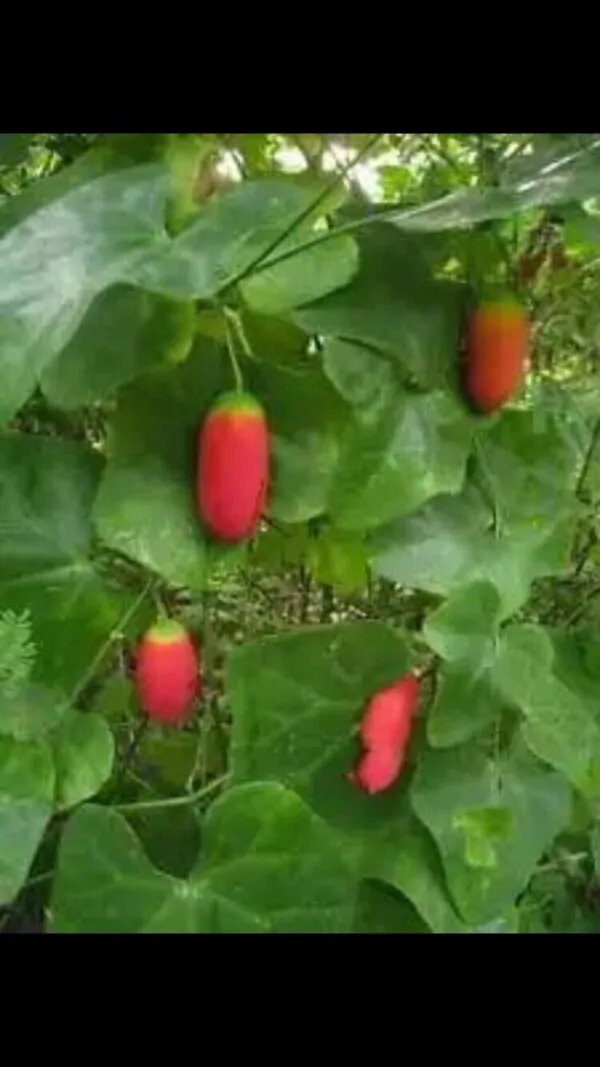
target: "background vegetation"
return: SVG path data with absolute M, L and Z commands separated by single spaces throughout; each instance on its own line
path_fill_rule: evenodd
M 0 153 L 0 922 L 3 932 L 56 931 L 600 932 L 600 582 L 598 441 L 600 437 L 600 136 L 517 134 L 1 134 Z M 254 543 L 226 552 L 205 541 L 192 507 L 195 431 L 217 391 L 231 386 L 230 348 L 234 348 L 246 383 L 265 403 L 272 431 L 273 487 L 267 519 Z M 473 297 L 506 288 L 518 292 L 531 317 L 534 345 L 526 389 L 503 412 L 486 419 L 469 412 L 458 388 L 462 325 Z M 185 730 L 141 729 L 130 683 L 134 646 L 161 606 L 186 622 L 201 647 L 206 692 Z M 389 794 L 364 798 L 342 777 L 355 758 L 354 730 L 367 696 L 412 665 L 425 669 L 424 693 L 407 770 Z

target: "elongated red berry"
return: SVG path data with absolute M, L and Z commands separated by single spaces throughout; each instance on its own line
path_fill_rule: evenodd
M 347 778 L 365 792 L 372 794 L 386 790 L 394 783 L 400 772 L 404 759 L 404 749 L 400 750 L 390 747 L 384 747 L 365 752 L 354 770 L 347 773 Z
M 174 620 L 164 620 L 153 625 L 142 638 L 138 646 L 135 669 L 135 682 L 137 698 L 141 711 L 152 721 L 167 724 L 182 722 L 188 717 L 196 696 L 200 691 L 199 658 L 192 640 L 185 628 Z
M 196 493 L 199 516 L 207 531 L 216 539 L 227 542 L 239 542 L 251 536 L 255 530 L 265 506 L 269 481 L 269 436 L 266 415 L 261 405 L 250 393 L 224 393 L 209 411 L 199 431 L 197 479 Z
M 420 685 L 416 676 L 410 673 L 403 676 L 392 685 L 380 690 L 370 698 L 361 722 L 359 733 L 364 750 L 354 770 L 347 775 L 348 779 L 368 793 L 378 793 L 388 788 L 397 780 L 405 761 L 406 751 L 419 701 Z
M 490 413 L 503 405 L 518 389 L 522 383 L 527 360 L 529 340 L 529 325 L 525 310 L 516 301 L 502 300 L 482 304 L 471 313 L 468 323 L 465 374 L 465 388 L 467 396 L 476 409 L 483 413 Z
M 376 749 L 388 746 L 396 748 L 403 744 L 411 729 L 413 716 L 419 697 L 419 683 L 415 675 L 407 674 L 392 685 L 378 692 L 370 700 L 360 725 L 360 736 L 365 750 Z

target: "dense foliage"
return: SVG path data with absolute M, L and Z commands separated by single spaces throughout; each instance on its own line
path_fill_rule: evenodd
M 600 136 L 570 134 L 0 134 L 0 926 L 4 932 L 600 932 Z M 519 305 L 529 330 L 530 360 L 514 389 L 521 358 L 509 338 L 501 360 L 478 334 L 480 410 L 465 398 L 466 329 L 477 307 Z M 393 772 L 379 768 L 372 791 L 356 761 L 365 708 L 401 678 L 419 678 L 417 709 L 384 741 Z M 270 475 L 264 489 L 262 437 L 228 437 L 229 456 L 241 456 L 236 480 L 215 471 L 224 436 L 240 432 L 239 410 L 218 424 L 198 487 L 198 435 L 220 394 L 241 388 L 269 424 Z M 193 638 L 201 671 L 193 698 L 194 652 L 176 659 L 169 642 Z M 152 648 L 136 688 L 140 641 L 150 629 Z

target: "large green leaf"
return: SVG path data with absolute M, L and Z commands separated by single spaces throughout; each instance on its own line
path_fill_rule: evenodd
M 30 611 L 36 655 L 32 678 L 68 692 L 80 679 L 115 626 L 119 625 L 127 607 L 133 603 L 133 594 L 109 590 L 90 561 L 91 533 L 89 517 L 103 463 L 98 456 L 76 444 L 56 439 L 12 433 L 0 436 L 0 603 L 19 612 Z M 130 626 L 138 621 L 131 618 Z
M 202 932 L 227 933 L 340 932 L 351 929 L 355 884 L 332 833 L 293 792 L 274 782 L 246 785 L 228 792 L 212 806 L 207 817 L 200 860 L 187 881 L 174 878 L 156 869 L 145 855 L 131 828 L 119 814 L 90 804 L 78 810 L 69 821 L 62 840 L 51 910 L 53 932 Z
M 538 757 L 557 769 L 578 789 L 589 796 L 600 796 L 600 724 L 584 700 L 554 675 L 552 668 L 554 652 L 551 640 L 541 627 L 513 624 L 503 632 L 497 663 L 492 671 L 492 680 L 504 700 L 520 708 L 525 716 L 522 731 L 525 742 Z
M 7 738 L 0 738 L 0 903 L 7 903 L 15 896 L 24 882 L 51 813 L 54 788 L 54 772 L 50 753 L 44 742 L 19 743 Z
M 135 263 L 143 258 L 150 245 L 166 241 L 162 225 L 165 197 L 165 180 L 161 169 L 150 166 L 109 175 L 92 181 L 29 216 L 0 239 L 0 369 L 3 385 L 0 403 L 0 422 L 8 419 L 27 398 L 41 372 L 50 365 L 80 324 L 87 308 L 97 293 L 112 283 L 127 279 Z
M 404 780 L 385 793 L 369 798 L 352 787 L 345 777 L 358 752 L 354 735 L 368 696 L 404 673 L 408 666 L 406 646 L 400 636 L 379 623 L 360 623 L 347 625 L 320 627 L 242 645 L 231 652 L 227 664 L 227 688 L 233 715 L 231 762 L 235 781 L 273 779 L 294 788 L 338 833 L 358 877 L 377 878 L 395 886 L 409 898 L 431 928 L 440 932 L 463 928 L 447 898 L 433 850 L 423 840 L 423 833 L 407 811 Z
M 407 898 L 380 882 L 374 880 L 362 882 L 359 889 L 354 925 L 354 933 L 427 933 L 431 932 Z
M 501 597 L 503 618 L 512 614 L 527 600 L 532 580 L 538 576 L 563 573 L 568 569 L 575 522 L 574 514 L 559 514 L 542 522 L 533 518 L 516 519 L 496 532 L 490 528 L 493 513 L 482 495 L 470 486 L 463 493 L 453 496 L 444 494 L 432 500 L 418 512 L 377 530 L 368 538 L 372 568 L 376 574 L 405 585 L 444 595 L 469 582 L 482 580 L 493 583 Z
M 259 180 L 244 183 L 212 197 L 199 213 L 197 218 L 171 243 L 163 243 L 132 271 L 130 280 L 144 288 L 176 297 L 208 299 L 251 267 L 308 210 L 315 199 L 315 186 L 305 187 L 300 183 L 272 180 Z M 339 273 L 338 250 L 333 254 L 337 273 L 333 278 L 334 285 L 343 284 L 349 262 L 353 266 L 354 256 L 351 246 L 336 239 L 338 248 L 343 248 L 343 272 Z M 281 266 L 276 277 L 288 289 L 283 304 L 290 300 L 289 286 L 291 277 L 293 283 L 295 268 Z M 270 289 L 270 310 L 282 300 L 283 293 Z M 263 299 L 259 302 L 266 311 L 264 290 L 261 290 Z M 317 214 L 323 214 L 328 208 L 323 204 Z M 296 241 L 290 237 L 284 248 Z M 331 287 L 325 278 L 325 292 Z M 302 299 L 303 282 L 298 293 Z
M 464 919 L 472 924 L 491 920 L 511 905 L 527 883 L 539 858 L 570 817 L 570 790 L 562 776 L 546 768 L 518 742 L 511 750 L 491 758 L 477 741 L 444 751 L 423 751 L 411 791 L 411 799 L 415 812 L 432 834 L 438 846 L 452 895 Z
M 341 528 L 364 529 L 380 525 L 399 515 L 415 510 L 431 497 L 443 492 L 456 492 L 461 488 L 475 424 L 461 405 L 444 391 L 418 395 L 407 393 L 402 385 L 397 367 L 373 351 L 340 340 L 329 340 L 325 348 L 324 367 L 327 375 L 354 411 L 354 420 L 342 438 L 340 459 L 331 491 L 328 509 Z
M 460 318 L 464 294 L 461 286 L 451 282 L 433 279 L 431 269 L 439 250 L 438 246 L 395 233 L 393 227 L 377 222 L 360 236 L 360 267 L 357 276 L 347 287 L 293 313 L 293 319 L 307 331 L 364 342 L 389 353 L 422 384 L 432 386 L 455 382 Z
M 349 283 L 358 268 L 358 249 L 354 240 L 345 235 L 308 249 L 277 265 L 259 270 L 242 283 L 240 287 L 244 300 L 248 307 L 256 311 L 275 315 L 318 299 L 328 293 Z M 291 242 L 287 241 L 280 246 L 280 250 L 302 242 L 300 235 Z
M 467 932 L 446 893 L 441 868 L 432 843 L 407 806 L 407 771 L 393 788 L 377 796 L 364 796 L 344 778 L 359 749 L 353 737 L 368 696 L 405 672 L 408 665 L 406 648 L 400 635 L 377 623 L 358 623 L 349 625 L 320 627 L 262 640 L 236 648 L 229 655 L 226 672 L 227 688 L 233 719 L 231 762 L 234 781 L 275 779 L 295 789 L 337 833 L 358 878 L 375 878 L 401 890 L 435 932 Z
M 481 474 L 487 490 L 492 498 L 500 523 L 527 520 L 542 526 L 560 513 L 573 509 L 573 494 L 585 443 L 568 432 L 561 419 L 531 411 L 506 410 L 501 417 L 478 441 L 478 452 Z
M 231 762 L 234 782 L 275 779 L 297 790 L 319 814 L 342 829 L 368 825 L 396 807 L 392 794 L 368 799 L 351 787 L 343 775 L 353 765 L 356 749 L 353 738 L 368 696 L 400 677 L 408 667 L 407 647 L 401 636 L 379 623 L 358 623 L 335 626 L 315 627 L 246 644 L 232 650 L 227 661 L 227 688 L 233 715 Z
M 51 402 L 59 406 L 73 408 L 105 399 L 118 387 L 154 366 L 169 360 L 174 363 L 182 361 L 188 353 L 193 340 L 195 312 L 192 303 L 167 299 L 123 284 L 104 290 L 93 302 L 79 328 L 53 364 L 46 368 L 41 377 L 42 388 Z
M 431 929 L 437 933 L 467 933 L 467 928 L 457 912 L 449 895 L 445 884 L 442 866 L 431 839 L 405 803 L 402 810 L 397 812 L 393 820 L 366 835 L 362 864 L 364 872 L 396 888 L 408 898 Z
M 453 663 L 442 665 L 437 676 L 437 689 L 434 702 L 427 719 L 427 734 L 430 744 L 435 747 L 447 747 L 463 743 L 489 726 L 494 720 L 499 721 L 505 704 L 493 689 L 488 671 L 477 674 L 467 665 Z
M 14 167 L 24 161 L 27 156 L 33 135 L 32 134 L 6 133 L 0 133 L 0 168 L 7 167 Z
M 108 443 L 108 461 L 94 510 L 96 524 L 103 540 L 112 547 L 124 552 L 176 583 L 196 586 L 202 583 L 206 564 L 206 548 L 195 506 L 194 495 L 197 433 L 209 404 L 217 393 L 230 385 L 230 371 L 222 349 L 207 339 L 198 339 L 191 356 L 181 367 L 153 372 L 124 387 L 120 392 Z
M 27 397 L 41 374 L 49 368 L 80 325 L 90 304 L 105 288 L 126 282 L 156 293 L 184 300 L 213 297 L 225 282 L 248 268 L 314 201 L 314 190 L 283 182 L 247 183 L 211 200 L 192 223 L 172 241 L 163 226 L 170 180 L 165 165 L 148 164 L 112 172 L 65 191 L 64 195 L 32 211 L 0 239 L 0 368 L 3 378 L 0 420 L 8 419 Z M 339 285 L 349 272 L 337 273 L 334 282 Z
M 56 775 L 56 792 L 55 803 L 57 808 L 67 808 L 75 805 L 95 794 L 110 776 L 114 757 L 114 740 L 109 725 L 100 715 L 93 712 L 83 713 L 72 708 L 62 719 L 51 739 Z

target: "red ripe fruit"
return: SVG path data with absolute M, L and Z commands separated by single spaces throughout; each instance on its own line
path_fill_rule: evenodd
M 180 723 L 188 717 L 200 687 L 198 656 L 190 635 L 176 620 L 165 620 L 157 623 L 148 630 L 138 645 L 135 669 L 135 683 L 138 702 L 141 710 L 152 721 L 164 724 Z
M 199 431 L 196 497 L 199 515 L 207 531 L 217 540 L 236 543 L 253 535 L 265 506 L 269 480 L 269 432 L 265 413 L 259 402 L 251 394 L 240 392 L 223 394 L 208 413 Z
M 361 740 L 365 751 L 355 770 L 346 775 L 351 781 L 369 793 L 377 793 L 390 787 L 397 778 L 402 768 L 419 700 L 420 687 L 417 677 L 408 673 L 392 685 L 381 690 L 369 700 L 359 731 Z
M 417 704 L 419 693 L 419 683 L 415 675 L 407 674 L 392 685 L 376 693 L 370 700 L 360 726 L 360 735 L 364 748 L 368 750 L 389 746 L 396 748 L 404 744 L 411 728 L 413 712 Z
M 520 386 L 523 379 L 529 346 L 529 325 L 525 311 L 518 303 L 508 300 L 483 303 L 470 314 L 467 332 L 465 379 L 466 395 L 477 410 L 487 414 L 502 406 Z
M 404 752 L 387 747 L 366 752 L 358 763 L 356 769 L 347 773 L 347 778 L 365 792 L 371 794 L 383 791 L 391 786 L 398 776 L 401 769 L 404 757 Z

